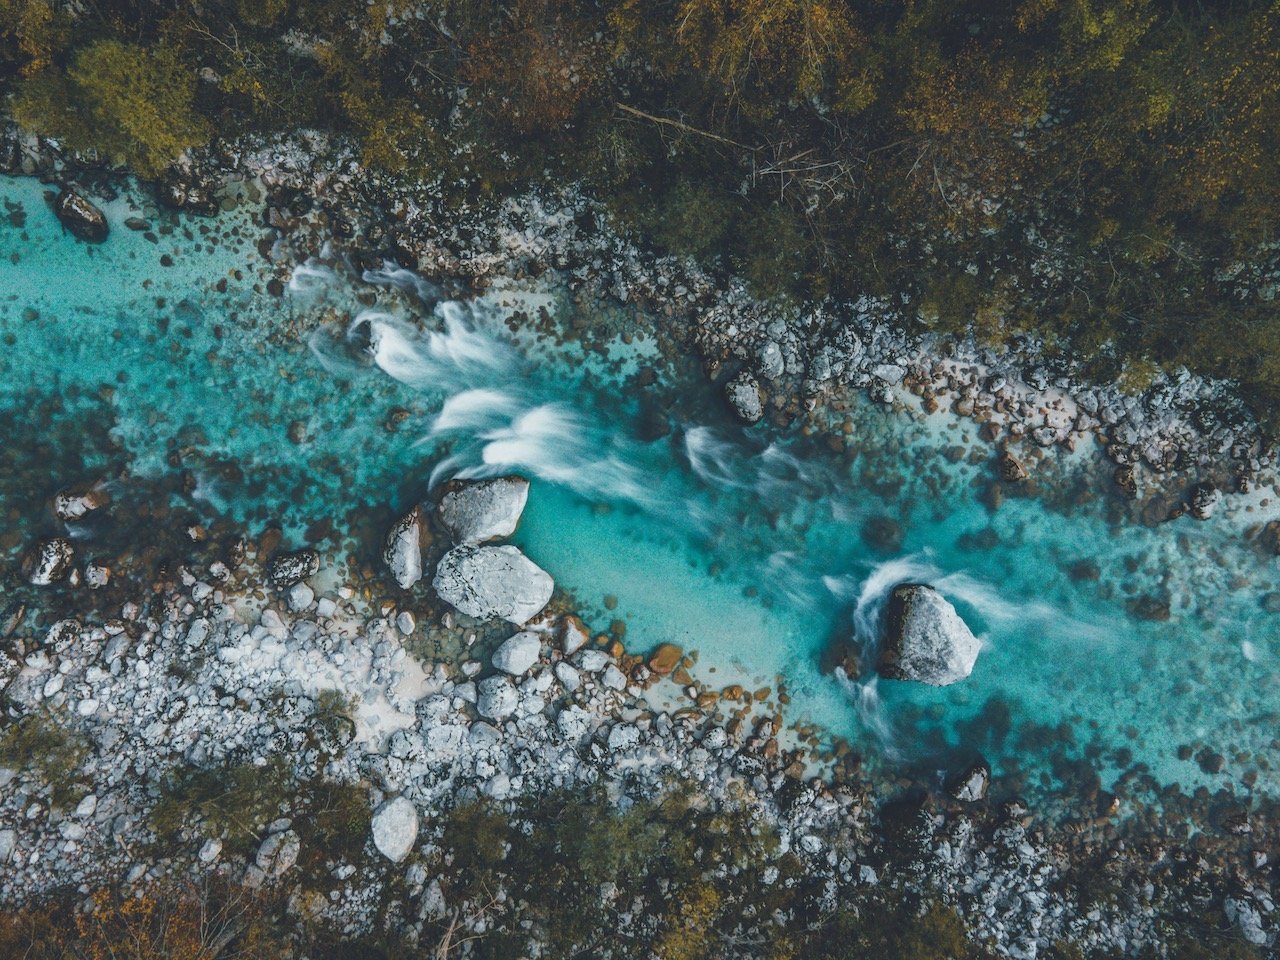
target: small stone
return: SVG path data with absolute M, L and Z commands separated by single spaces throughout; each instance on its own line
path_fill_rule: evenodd
M 397 629 L 406 637 L 412 635 L 416 627 L 416 618 L 412 612 L 406 610 L 399 613 L 396 619 Z
M 198 853 L 198 860 L 203 864 L 213 864 L 219 857 L 223 847 L 223 843 L 220 839 L 214 838 L 205 841 Z

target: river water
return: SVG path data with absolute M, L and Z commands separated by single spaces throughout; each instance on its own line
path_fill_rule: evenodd
M 1262 603 L 1277 586 L 1277 562 L 1250 546 L 1243 533 L 1280 514 L 1268 490 L 1233 498 L 1209 524 L 1183 519 L 1152 528 L 1127 523 L 1114 503 L 1079 480 L 1104 473 L 1085 451 L 1051 466 L 1058 496 L 987 498 L 992 452 L 968 422 L 855 402 L 832 416 L 832 433 L 740 427 L 692 363 L 659 355 L 643 321 L 616 309 L 585 317 L 554 287 L 500 287 L 473 301 L 447 300 L 437 289 L 394 267 L 361 276 L 318 260 L 295 269 L 283 295 L 270 294 L 252 204 L 210 221 L 161 214 L 129 190 L 105 204 L 113 233 L 100 247 L 81 244 L 61 231 L 36 180 L 0 178 L 0 404 L 7 425 L 0 484 L 5 556 L 12 562 L 33 536 L 51 531 L 42 504 L 65 483 L 98 478 L 117 489 L 185 469 L 192 479 L 177 494 L 195 515 L 226 514 L 249 526 L 278 521 L 290 542 L 301 543 L 323 518 L 334 560 L 371 546 L 359 518 L 390 517 L 446 478 L 522 472 L 534 481 L 517 541 L 573 598 L 597 630 L 621 619 L 632 650 L 671 640 L 699 653 L 694 674 L 712 685 L 784 686 L 789 719 L 850 740 L 876 764 L 941 768 L 976 750 L 1026 784 L 1054 788 L 1054 752 L 1087 758 L 1105 782 L 1140 763 L 1162 782 L 1276 791 L 1280 621 Z M 929 581 L 951 599 L 985 647 L 970 679 L 945 689 L 832 675 L 819 667 L 830 645 L 873 633 L 879 604 L 894 583 Z M 596 349 L 534 336 L 531 324 L 509 322 L 515 312 L 588 332 Z M 1225 757 L 1221 773 L 1198 761 L 1206 745 Z M 96 532 L 75 530 L 83 555 L 93 555 Z M 128 229 L 129 216 L 146 218 L 149 229 Z

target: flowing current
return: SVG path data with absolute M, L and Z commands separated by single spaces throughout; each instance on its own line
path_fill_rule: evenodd
M 1223 784 L 1253 770 L 1257 789 L 1272 790 L 1280 642 L 1269 596 L 1276 588 L 1276 560 L 1258 555 L 1241 534 L 1276 515 L 1264 497 L 1234 500 L 1220 521 L 1137 528 L 1113 518 L 1102 498 L 1082 498 L 1069 512 L 1017 497 L 991 508 L 980 495 L 992 472 L 985 449 L 968 423 L 856 405 L 835 448 L 822 436 L 739 426 L 693 365 L 665 360 L 619 316 L 586 317 L 602 351 L 538 338 L 508 317 L 545 310 L 560 324 L 576 310 L 555 288 L 499 289 L 473 302 L 455 302 L 415 275 L 393 266 L 358 277 L 316 261 L 295 269 L 282 298 L 270 296 L 250 214 L 226 214 L 208 227 L 179 220 L 172 231 L 127 231 L 121 222 L 134 213 L 164 220 L 128 193 L 108 207 L 113 236 L 99 248 L 63 236 L 33 181 L 0 180 L 11 216 L 0 232 L 4 353 L 0 397 L 10 428 L 5 508 L 38 503 L 60 485 L 92 476 L 124 457 L 128 467 L 110 483 L 171 472 L 175 456 L 194 474 L 193 500 L 252 524 L 272 520 L 300 541 L 319 519 L 393 514 L 448 479 L 520 472 L 535 481 L 516 541 L 568 591 L 597 630 L 620 619 L 635 650 L 670 640 L 699 655 L 694 674 L 712 686 L 786 689 L 788 719 L 850 740 L 876 762 L 940 767 L 979 751 L 1004 773 L 1044 779 L 1054 751 L 1088 755 L 1106 780 L 1140 763 L 1165 782 Z M 833 648 L 873 649 L 887 592 L 905 580 L 930 582 L 953 603 L 984 644 L 972 677 L 939 690 L 822 668 Z M 1195 759 L 1205 747 L 1248 759 L 1214 774 Z M 668 372 L 662 379 L 639 375 L 650 365 Z M 1150 619 L 1151 597 L 1168 617 Z

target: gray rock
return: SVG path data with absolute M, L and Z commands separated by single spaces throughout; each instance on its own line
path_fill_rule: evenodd
M 945 786 L 948 793 L 957 800 L 964 802 L 976 802 L 986 797 L 991 781 L 991 769 L 984 760 L 978 759 L 967 767 L 960 770 L 947 779 Z
M 579 673 L 575 668 L 565 661 L 561 661 L 556 664 L 554 669 L 555 675 L 567 692 L 572 693 L 577 691 L 581 685 L 581 678 Z
M 758 358 L 758 365 L 760 373 L 766 380 L 775 380 L 781 377 L 785 371 L 785 362 L 781 348 L 777 342 L 769 340 L 761 347 Z
M 298 582 L 288 589 L 288 601 L 290 609 L 295 612 L 301 612 L 307 610 L 314 601 L 314 592 L 311 587 L 304 582 Z
M 452 481 L 446 485 L 437 510 L 438 517 L 457 543 L 480 543 L 509 537 L 514 533 L 527 500 L 529 482 L 520 476 L 505 476 L 476 482 Z
M 910 680 L 940 686 L 957 682 L 970 675 L 980 650 L 980 643 L 947 600 L 928 585 L 907 583 L 897 586 L 891 592 L 884 616 L 884 632 L 877 665 L 880 674 L 888 679 Z
M 485 546 L 461 545 L 448 552 L 437 565 L 433 586 L 440 598 L 463 613 L 481 620 L 502 619 L 518 625 L 526 623 L 544 608 L 551 597 L 554 587 L 553 579 L 513 546 Z
M 73 545 L 70 539 L 60 537 L 41 540 L 26 562 L 29 569 L 28 580 L 32 585 L 41 586 L 50 585 L 65 578 L 70 571 L 75 557 Z
M 1209 483 L 1200 483 L 1193 488 L 1189 497 L 1188 510 L 1192 517 L 1198 520 L 1208 520 L 1211 516 L 1223 498 L 1221 491 Z
M 504 676 L 493 676 L 480 681 L 477 687 L 478 697 L 477 710 L 480 715 L 489 719 L 500 721 L 512 715 L 515 711 L 519 701 L 519 695 L 509 679 Z
M 99 509 L 110 501 L 105 491 L 97 487 L 67 489 L 60 492 L 54 497 L 53 506 L 55 515 L 64 522 L 74 521 L 82 519 L 90 513 Z
M 497 669 L 514 676 L 522 676 L 537 662 L 541 652 L 541 642 L 538 635 L 530 631 L 522 631 L 509 638 L 498 647 L 492 658 L 492 664 Z
M 387 537 L 383 554 L 383 559 L 396 583 L 403 589 L 409 589 L 422 578 L 422 552 L 421 548 L 422 520 L 420 509 L 416 507 L 394 525 Z
M 415 843 L 418 831 L 418 811 L 414 804 L 405 797 L 398 797 L 381 805 L 373 816 L 371 827 L 374 844 L 378 851 L 393 862 L 398 863 L 408 855 Z
M 295 864 L 300 850 L 300 839 L 294 830 L 284 830 L 267 837 L 260 846 L 255 857 L 256 866 L 268 877 L 280 877 Z
M 12 855 L 16 847 L 16 831 L 10 829 L 0 830 L 0 864 L 4 864 L 8 862 Z
M 54 212 L 58 219 L 71 234 L 81 240 L 97 243 L 103 242 L 107 238 L 109 230 L 107 221 L 102 211 L 77 190 L 71 187 L 64 187 L 54 201 Z
M 747 424 L 755 424 L 764 417 L 764 398 L 760 387 L 754 376 L 745 371 L 728 382 L 725 389 L 726 398 L 740 420 Z
M 308 548 L 280 553 L 271 559 L 268 573 L 277 589 L 286 589 L 318 572 L 319 568 L 319 557 L 316 551 Z
M 1225 902 L 1225 912 L 1229 921 L 1237 926 L 1246 942 L 1258 946 L 1266 945 L 1267 936 L 1263 927 L 1261 914 L 1255 905 L 1248 900 L 1237 898 L 1228 898 Z
M 213 838 L 206 841 L 201 847 L 197 855 L 199 862 L 203 864 L 211 864 L 218 860 L 222 852 L 223 842 L 219 839 Z

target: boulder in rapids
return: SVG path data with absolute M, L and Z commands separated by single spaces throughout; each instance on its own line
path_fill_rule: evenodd
M 105 241 L 109 231 L 108 224 L 103 212 L 78 191 L 71 187 L 64 187 L 54 201 L 54 212 L 58 219 L 71 234 L 81 240 L 97 243 Z
M 544 608 L 551 598 L 554 586 L 552 578 L 513 546 L 482 546 L 463 544 L 452 549 L 438 562 L 433 585 L 440 598 L 463 613 L 481 620 L 502 619 L 518 625 L 525 624 Z
M 907 583 L 898 585 L 891 593 L 884 613 L 884 630 L 877 665 L 880 674 L 888 679 L 911 680 L 937 686 L 949 685 L 965 678 L 971 673 L 980 649 L 980 643 L 947 600 L 933 588 L 923 584 Z
M 528 497 L 529 481 L 520 476 L 504 476 L 480 481 L 452 481 L 446 485 L 438 507 L 438 517 L 457 543 L 478 543 L 505 538 L 514 534 Z
M 422 578 L 422 555 L 421 540 L 423 531 L 421 510 L 416 506 L 393 526 L 387 537 L 383 553 L 383 559 L 390 571 L 393 578 L 402 589 L 409 589 Z
M 761 420 L 764 414 L 764 397 L 758 382 L 751 373 L 744 371 L 727 383 L 725 390 L 727 400 L 740 420 L 747 424 L 754 424 Z

